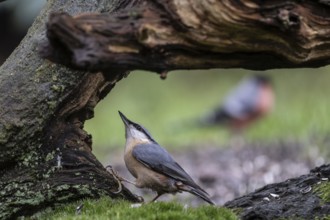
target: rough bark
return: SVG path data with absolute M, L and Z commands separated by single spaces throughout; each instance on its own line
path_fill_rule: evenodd
M 108 195 L 114 198 L 125 198 L 137 202 L 137 198 L 124 188 L 120 194 L 114 194 L 118 189 L 118 183 L 104 168 L 91 152 L 91 138 L 83 129 L 83 122 L 93 116 L 93 109 L 99 100 L 103 98 L 122 77 L 120 73 L 105 77 L 102 73 L 89 73 L 85 71 L 74 71 L 60 65 L 56 65 L 41 58 L 38 53 L 39 43 L 46 41 L 45 32 L 45 25 L 50 11 L 65 11 L 71 14 L 78 14 L 84 12 L 91 12 L 112 11 L 121 6 L 126 1 L 83 1 L 49 0 L 47 4 L 21 43 L 0 69 L 0 136 L 0 219 L 14 218 L 21 215 L 28 215 L 47 206 L 88 197 L 96 198 L 102 195 Z
M 254 192 L 226 203 L 225 207 L 238 210 L 240 214 L 241 219 L 248 220 L 253 220 L 258 219 L 262 220 L 271 219 L 293 218 L 298 219 L 314 219 L 318 217 L 322 220 L 322 217 L 329 216 L 330 212 L 330 201 L 329 192 L 319 190 L 325 188 L 326 190 L 330 189 L 330 185 L 329 181 L 330 175 L 330 165 L 324 165 L 311 170 L 310 174 L 287 180 L 283 182 L 268 185 L 259 189 Z
M 122 192 L 117 195 L 118 183 L 103 167 L 93 155 L 91 138 L 83 129 L 84 121 L 92 117 L 94 107 L 129 70 L 144 69 L 163 73 L 175 69 L 195 69 L 221 67 L 241 67 L 251 69 L 261 69 L 285 67 L 315 67 L 329 64 L 329 3 L 325 1 L 241 1 L 227 0 L 219 1 L 171 0 L 163 1 L 115 0 L 96 0 L 80 1 L 50 0 L 20 45 L 0 69 L 0 128 L 0 218 L 5 219 L 30 214 L 45 207 L 86 197 L 97 197 L 105 194 L 114 198 L 118 197 L 138 201 L 125 187 Z M 81 70 L 75 71 L 42 59 L 38 55 L 38 46 L 43 45 L 42 55 L 50 60 Z M 45 26 L 47 17 L 50 11 L 56 11 L 50 18 L 47 24 L 48 43 L 45 39 Z
M 48 34 L 51 44 L 44 51 L 44 56 L 51 60 L 78 69 L 98 71 L 124 67 L 129 70 L 140 69 L 161 72 L 177 69 L 228 68 L 243 68 L 260 70 L 274 68 L 317 67 L 329 64 L 330 52 L 330 7 L 327 1 L 306 0 L 270 1 L 248 0 L 243 1 L 225 0 L 220 1 L 208 0 L 202 1 L 186 0 L 147 1 L 133 8 L 122 10 L 115 14 L 110 15 L 102 14 L 88 14 L 72 17 L 62 13 L 56 13 L 51 16 L 48 23 Z

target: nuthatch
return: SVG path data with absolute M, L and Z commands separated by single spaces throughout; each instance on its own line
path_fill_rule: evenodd
M 214 204 L 209 197 L 206 191 L 196 184 L 193 180 L 177 162 L 173 158 L 168 152 L 155 141 L 147 130 L 142 126 L 129 120 L 119 111 L 119 113 L 125 125 L 126 141 L 124 159 L 126 165 L 129 171 L 136 179 L 134 185 L 139 188 L 149 188 L 157 192 L 157 196 L 151 201 L 154 201 L 165 193 L 175 193 L 184 191 L 189 192 L 201 198 L 210 204 Z
M 245 128 L 253 122 L 268 113 L 272 109 L 274 102 L 274 96 L 270 78 L 266 76 L 262 75 L 254 75 L 243 81 L 233 90 L 226 97 L 222 105 L 215 110 L 212 114 L 203 119 L 202 123 L 207 125 L 218 124 L 224 124 L 229 125 L 233 131 L 240 131 Z

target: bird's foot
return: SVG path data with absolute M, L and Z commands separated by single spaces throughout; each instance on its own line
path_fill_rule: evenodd
M 122 180 L 123 178 L 119 176 L 118 172 L 114 170 L 113 169 L 111 165 L 107 165 L 109 166 L 106 166 L 106 170 L 113 176 L 118 183 L 118 190 L 115 192 L 112 193 L 117 194 L 121 192 L 123 187 L 122 186 Z
M 163 193 L 157 193 L 157 195 L 149 202 L 147 203 L 152 203 L 156 201 L 162 194 L 163 196 Z
M 131 184 L 135 186 L 136 186 L 136 183 L 135 183 L 124 178 L 119 175 L 117 171 L 113 170 L 112 166 L 111 165 L 107 165 L 109 166 L 106 166 L 106 168 L 108 171 L 109 172 L 115 177 L 118 182 L 126 182 Z
M 136 196 L 138 199 L 139 203 L 144 203 L 144 198 L 141 196 L 136 195 Z

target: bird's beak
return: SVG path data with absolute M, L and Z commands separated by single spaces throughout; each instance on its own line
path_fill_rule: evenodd
M 119 111 L 118 112 L 121 118 L 125 125 L 125 127 L 130 127 L 128 126 L 132 123 L 131 122 L 124 114 Z
M 131 132 L 132 124 L 133 124 L 124 114 L 119 111 L 118 112 L 121 118 L 124 123 L 125 127 L 125 135 L 126 139 L 131 136 L 132 136 Z

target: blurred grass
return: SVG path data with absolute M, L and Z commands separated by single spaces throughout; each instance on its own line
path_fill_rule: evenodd
M 143 204 L 141 207 L 132 208 L 130 203 L 126 201 L 111 200 L 110 198 L 105 197 L 96 201 L 87 199 L 83 201 L 78 202 L 56 208 L 54 211 L 50 210 L 34 215 L 31 219 L 78 220 L 88 219 L 99 220 L 105 219 L 118 220 L 129 220 L 133 219 L 138 220 L 152 220 L 159 219 L 157 220 L 178 219 L 200 219 L 233 220 L 238 219 L 232 211 L 221 207 L 211 206 L 201 206 L 197 208 L 185 208 L 180 204 L 173 202 L 169 202 L 165 203 L 161 202 L 147 204 Z M 76 215 L 76 208 L 83 203 L 83 207 L 80 215 Z
M 123 125 L 117 111 L 121 111 L 130 119 L 145 126 L 159 143 L 167 148 L 171 148 L 181 146 L 213 144 L 220 145 L 227 143 L 229 139 L 228 131 L 219 127 L 201 128 L 195 126 L 193 122 L 210 111 L 217 106 L 232 87 L 236 86 L 243 76 L 254 73 L 252 71 L 240 70 L 219 70 L 215 69 L 206 71 L 180 71 L 170 72 L 166 80 L 160 80 L 159 76 L 153 73 L 137 71 L 133 72 L 125 79 L 119 82 L 103 102 L 98 104 L 95 111 L 95 118 L 86 122 L 86 130 L 93 135 L 94 149 L 97 156 L 102 160 L 107 152 L 111 152 L 115 148 L 123 148 L 125 142 Z M 247 140 L 253 141 L 257 140 L 264 141 L 269 141 L 281 139 L 307 140 L 312 135 L 326 135 L 330 129 L 330 103 L 329 99 L 330 89 L 329 83 L 330 79 L 329 68 L 320 68 L 318 69 L 273 70 L 261 73 L 271 76 L 274 82 L 276 97 L 276 103 L 274 111 L 268 116 L 250 128 L 245 135 Z

